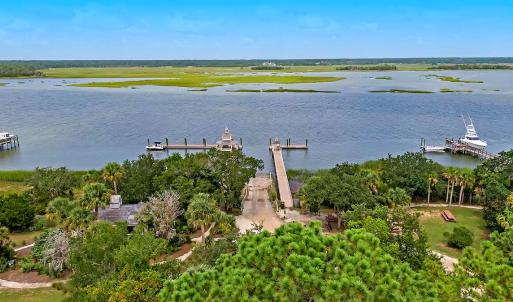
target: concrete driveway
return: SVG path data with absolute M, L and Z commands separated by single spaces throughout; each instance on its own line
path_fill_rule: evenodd
M 252 229 L 252 224 L 254 223 L 258 224 L 262 223 L 264 229 L 272 232 L 273 231 L 284 223 L 276 214 L 269 199 L 268 191 L 271 185 L 271 181 L 267 175 L 258 175 L 254 178 L 250 179 L 248 186 L 248 193 L 246 198 L 243 202 L 243 210 L 242 215 L 236 217 L 236 223 L 241 233 L 245 233 L 248 230 Z

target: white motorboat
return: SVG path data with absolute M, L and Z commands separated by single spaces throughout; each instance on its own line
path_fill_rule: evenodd
M 161 142 L 157 141 L 153 143 L 155 144 L 146 146 L 146 150 L 149 151 L 161 151 L 165 150 L 165 147 Z
M 466 129 L 466 133 L 464 137 L 459 140 L 462 143 L 478 149 L 485 149 L 487 146 L 487 142 L 483 140 L 482 141 L 478 135 L 473 122 L 471 118 L 469 116 L 469 120 L 468 123 L 464 117 L 463 116 L 463 121 L 465 125 Z

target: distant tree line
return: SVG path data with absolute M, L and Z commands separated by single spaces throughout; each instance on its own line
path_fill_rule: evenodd
M 40 77 L 45 75 L 34 67 L 35 66 L 20 64 L 6 64 L 0 63 L 0 77 Z
M 430 64 L 434 65 L 439 64 L 509 64 L 513 63 L 513 57 L 495 57 L 489 58 L 476 57 L 472 58 L 373 58 L 351 59 L 347 58 L 331 59 L 277 59 L 231 60 L 45 60 L 15 61 L 0 61 L 0 65 L 20 65 L 31 66 L 36 69 L 78 67 L 160 67 L 164 66 L 185 67 L 189 66 L 200 67 L 248 67 L 261 65 L 270 60 L 278 65 L 287 66 L 344 65 L 367 65 L 390 64 Z
M 253 70 L 281 70 L 286 69 L 282 66 L 255 66 L 250 68 Z
M 381 71 L 398 70 L 397 66 L 388 64 L 380 64 L 378 65 L 349 65 L 337 67 L 336 70 L 353 71 L 365 71 L 376 70 Z
M 493 70 L 495 69 L 500 70 L 504 70 L 513 69 L 513 65 L 499 64 L 444 64 L 442 65 L 435 66 L 431 67 L 428 67 L 428 69 L 435 70 Z

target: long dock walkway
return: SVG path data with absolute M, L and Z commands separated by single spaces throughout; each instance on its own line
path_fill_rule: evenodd
M 279 144 L 273 144 L 271 149 L 274 161 L 275 167 L 276 176 L 278 187 L 279 198 L 284 204 L 287 209 L 293 207 L 293 200 L 291 192 L 284 162 L 283 158 L 282 151 Z
M 308 149 L 307 143 L 304 145 L 299 145 L 291 144 L 288 139 L 286 145 L 282 146 L 277 138 L 270 145 L 269 147 L 272 152 L 275 168 L 276 177 L 278 188 L 279 198 L 284 204 L 285 208 L 292 208 L 294 204 L 287 175 L 287 172 L 283 158 L 282 149 L 300 150 L 304 150 Z

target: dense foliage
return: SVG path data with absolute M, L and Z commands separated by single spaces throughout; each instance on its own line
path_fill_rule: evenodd
M 288 224 L 276 230 L 275 236 L 267 232 L 240 238 L 237 254 L 221 256 L 212 269 L 195 271 L 168 282 L 161 294 L 162 301 L 297 301 L 319 300 L 340 301 L 352 300 L 393 301 L 428 301 L 436 299 L 436 292 L 429 283 L 421 279 L 419 274 L 411 270 L 407 264 L 401 264 L 381 249 L 377 238 L 362 230 L 351 230 L 337 236 L 321 236 L 320 225 L 312 225 L 306 228 L 296 224 Z
M 395 157 L 389 156 L 387 159 L 383 160 L 383 169 L 381 175 L 382 180 L 390 187 L 394 188 L 398 187 L 407 191 L 409 195 L 423 196 L 427 196 L 427 180 L 430 174 L 440 174 L 442 167 L 441 165 L 431 160 L 426 158 L 420 153 L 408 153 Z
M 77 186 L 79 182 L 76 176 L 63 167 L 60 168 L 36 168 L 32 176 L 28 179 L 28 183 L 31 187 L 29 193 L 32 199 L 36 212 L 40 214 L 44 213 L 48 202 L 53 199 L 59 197 L 73 197 L 73 187 Z
M 18 195 L 10 195 L 8 196 L 0 196 L 0 226 L 5 226 L 11 231 L 22 231 L 27 229 L 34 224 L 34 220 L 35 214 L 32 206 L 30 205 L 29 200 L 26 196 Z
M 41 72 L 36 70 L 35 66 L 24 64 L 5 64 L 1 62 L 0 63 L 0 78 L 5 77 L 41 77 L 45 75 Z
M 0 272 L 2 272 L 7 269 L 8 265 L 8 261 L 12 259 L 14 256 L 14 252 L 11 246 L 11 242 L 9 239 L 9 230 L 5 227 L 0 226 Z

